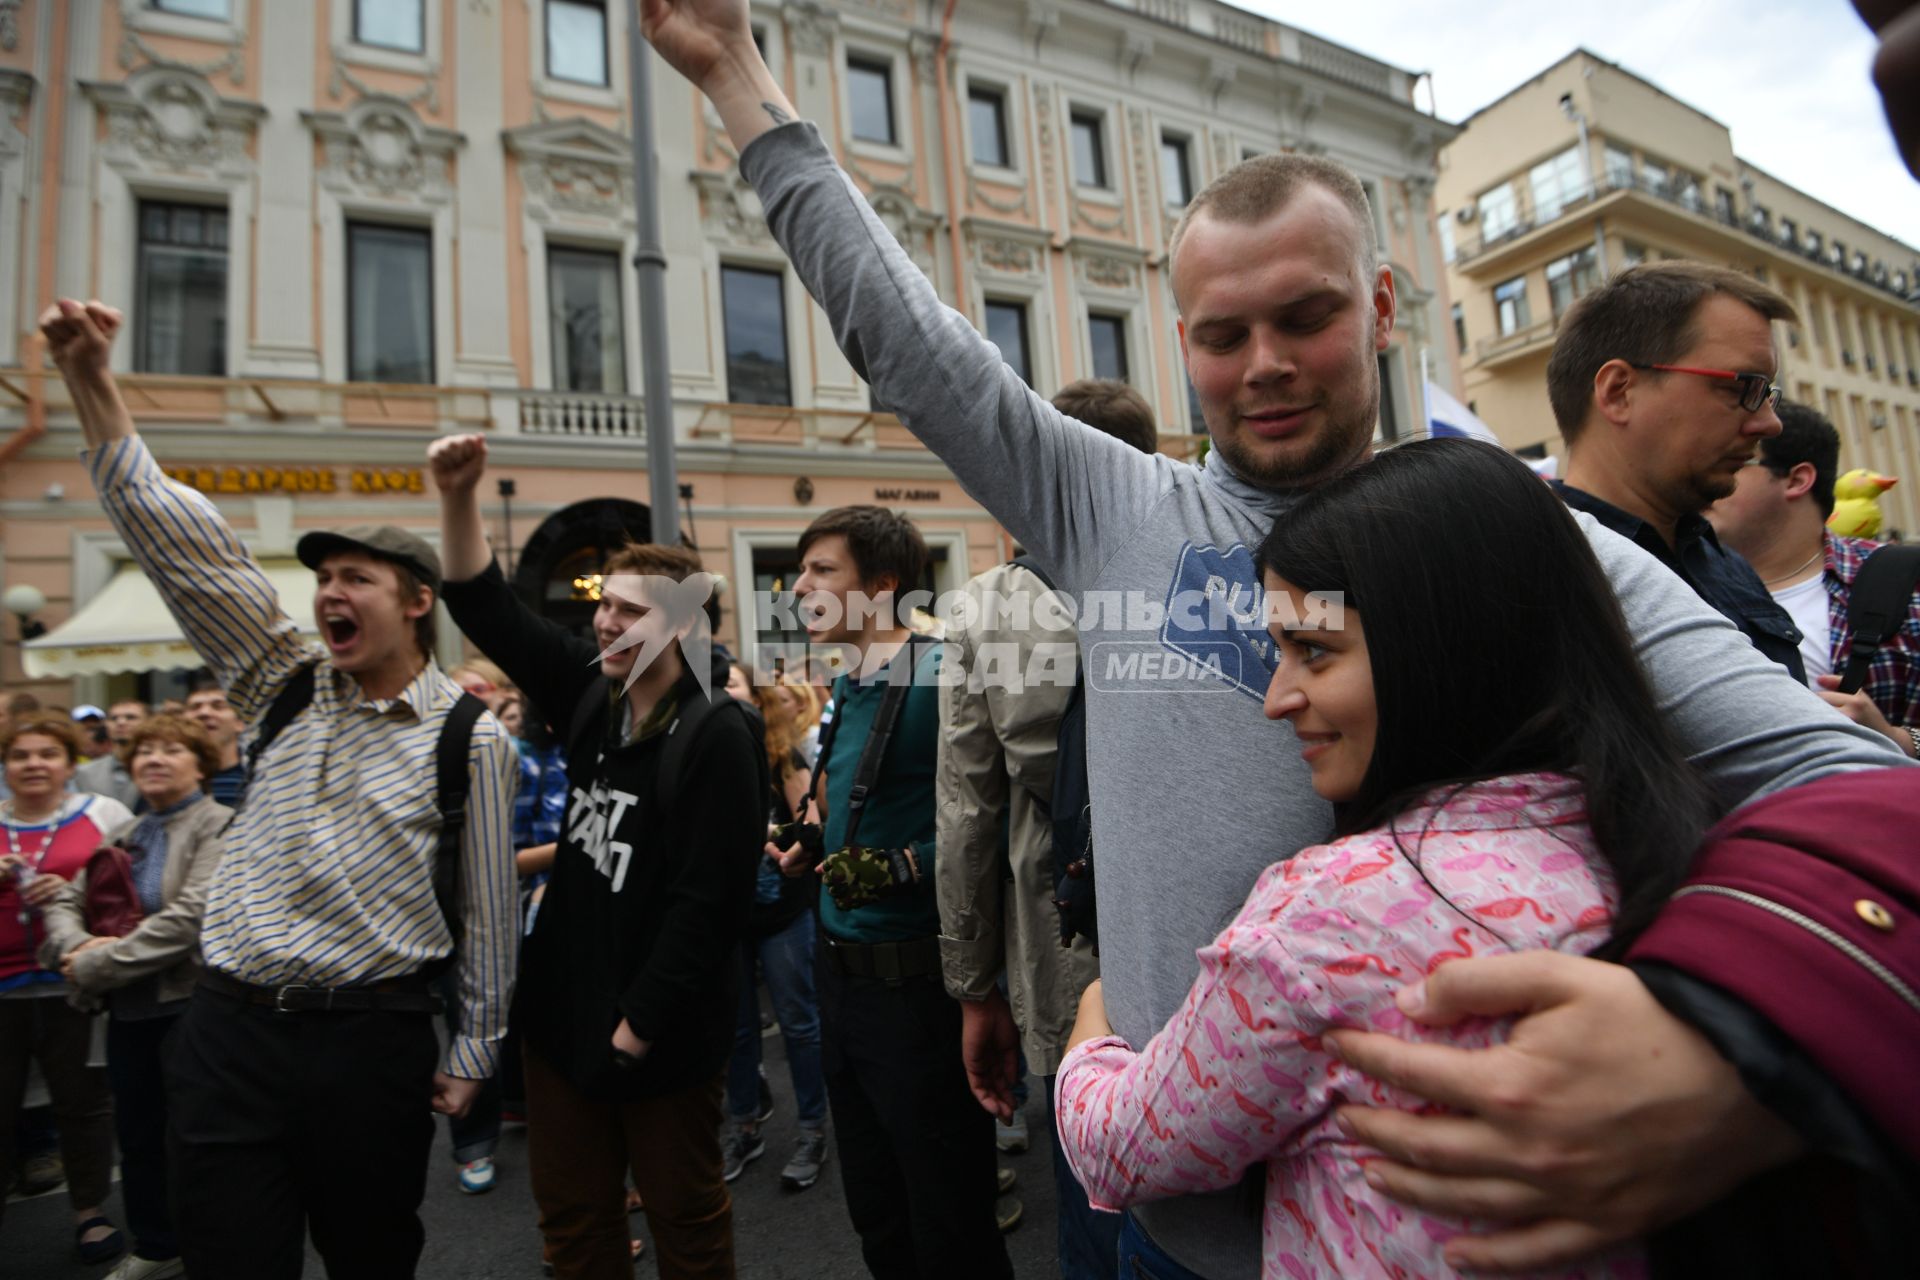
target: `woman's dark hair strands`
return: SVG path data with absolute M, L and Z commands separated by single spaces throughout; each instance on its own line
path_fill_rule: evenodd
M 1356 797 L 1337 808 L 1340 834 L 1380 827 L 1432 789 L 1522 772 L 1554 770 L 1583 782 L 1594 836 L 1613 873 L 1620 896 L 1613 937 L 1600 954 L 1614 954 L 1651 920 L 1682 879 L 1712 810 L 1709 793 L 1658 712 L 1609 582 L 1580 529 L 1557 497 L 1519 460 L 1477 441 L 1424 440 L 1393 448 L 1309 494 L 1282 518 L 1258 550 L 1259 565 L 1306 592 L 1339 592 L 1365 626 L 1378 718 L 1374 756 Z

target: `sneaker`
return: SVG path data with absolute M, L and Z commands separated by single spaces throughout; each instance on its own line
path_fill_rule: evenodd
M 998 1230 L 1003 1234 L 1009 1233 L 1019 1226 L 1023 1218 L 1023 1205 L 1018 1199 L 1008 1198 L 997 1203 L 995 1207 L 995 1219 Z
M 458 1189 L 467 1194 L 480 1194 L 493 1190 L 495 1183 L 495 1169 L 492 1157 L 483 1157 L 460 1165 L 458 1176 Z
M 172 1280 L 185 1275 L 183 1259 L 151 1260 L 142 1258 L 136 1255 L 129 1255 L 103 1280 Z
M 765 1140 L 755 1122 L 730 1121 L 722 1135 L 723 1179 L 728 1182 L 735 1180 L 749 1163 L 766 1153 Z
M 774 1111 L 774 1100 L 764 1065 L 759 1070 L 758 1089 L 758 1110 L 755 1118 L 757 1123 L 764 1123 L 773 1117 Z
M 1004 1195 L 1013 1189 L 1017 1180 L 1017 1176 L 1014 1170 L 1002 1167 L 997 1170 L 997 1194 Z
M 1002 1153 L 1016 1153 L 1028 1151 L 1030 1145 L 1030 1138 L 1026 1119 L 1023 1111 L 1016 1110 L 1011 1121 L 1001 1121 L 996 1124 L 996 1146 Z
M 56 1151 L 38 1153 L 23 1160 L 18 1179 L 18 1193 L 24 1196 L 34 1196 L 55 1190 L 67 1180 L 61 1155 Z
M 795 1191 L 807 1189 L 817 1181 L 828 1156 L 827 1138 L 823 1128 L 804 1129 L 800 1131 L 793 1155 L 782 1171 L 781 1178 L 784 1187 Z

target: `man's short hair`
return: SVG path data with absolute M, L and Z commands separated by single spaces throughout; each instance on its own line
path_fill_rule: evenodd
M 643 543 L 631 539 L 610 554 L 603 568 L 603 574 L 625 574 L 662 576 L 677 582 L 683 582 L 695 573 L 702 571 L 702 563 L 697 553 L 685 548 L 649 542 Z
M 1188 205 L 1171 235 L 1167 260 L 1171 264 L 1188 229 L 1201 214 L 1220 222 L 1243 225 L 1259 223 L 1281 210 L 1304 186 L 1319 186 L 1338 198 L 1352 216 L 1362 244 L 1362 271 L 1370 274 L 1379 263 L 1373 209 L 1360 179 L 1350 170 L 1332 159 L 1296 154 L 1274 154 L 1248 158 L 1205 186 Z
M 225 688 L 217 677 L 208 672 L 203 670 L 192 677 L 189 684 L 188 696 L 208 692 L 218 692 L 225 696 Z
M 1816 476 L 1809 494 L 1819 506 L 1823 519 L 1834 511 L 1840 442 L 1839 433 L 1830 420 L 1811 406 L 1802 403 L 1782 400 L 1776 408 L 1783 429 L 1779 435 L 1761 439 L 1758 454 L 1760 462 L 1776 475 L 1784 477 L 1795 466 L 1805 462 L 1813 466 Z
M 1601 367 L 1616 358 L 1637 365 L 1673 363 L 1700 341 L 1697 319 L 1701 306 L 1713 295 L 1730 296 L 1770 320 L 1798 321 L 1798 314 L 1785 297 L 1751 277 L 1730 269 L 1690 261 L 1671 260 L 1638 265 L 1618 273 L 1574 303 L 1562 319 L 1547 371 L 1548 397 L 1563 440 L 1572 445 L 1584 426 L 1592 402 L 1594 381 Z
M 803 561 L 810 546 L 825 536 L 842 535 L 861 583 L 869 585 L 885 574 L 895 576 L 897 591 L 906 592 L 917 588 L 929 558 L 927 546 L 917 527 L 906 516 L 877 505 L 857 505 L 831 509 L 815 519 L 801 535 L 797 553 Z
M 1129 384 L 1117 379 L 1082 379 L 1063 386 L 1052 398 L 1052 405 L 1062 413 L 1118 439 L 1144 453 L 1152 454 L 1157 451 L 1158 433 L 1152 408 L 1143 396 Z

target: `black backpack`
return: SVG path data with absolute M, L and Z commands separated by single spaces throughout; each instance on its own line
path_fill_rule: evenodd
M 449 711 L 436 744 L 436 805 L 440 820 L 433 875 L 434 894 L 455 945 L 447 959 L 429 967 L 429 974 L 437 974 L 450 967 L 464 938 L 464 918 L 459 909 L 459 846 L 466 822 L 470 782 L 468 765 L 473 729 L 486 707 L 478 698 L 463 692 Z M 247 751 L 247 786 L 251 788 L 261 756 L 282 731 L 311 703 L 315 688 L 316 662 L 298 667 L 269 706 Z M 234 808 L 245 806 L 245 792 Z
M 1047 806 L 1052 826 L 1051 854 L 1055 905 L 1059 913 L 1062 947 L 1071 946 L 1075 936 L 1084 935 L 1098 949 L 1090 795 L 1086 751 L 1084 660 L 1076 665 L 1076 681 L 1058 727 L 1055 770 L 1051 798 Z M 1049 590 L 1056 590 L 1049 576 L 1032 557 L 1023 555 L 1011 562 L 1037 576 Z
M 1879 546 L 1869 555 L 1856 576 L 1848 598 L 1848 628 L 1851 634 L 1850 656 L 1838 690 L 1843 693 L 1857 692 L 1864 684 L 1872 661 L 1880 647 L 1897 635 L 1909 616 L 1913 594 L 1920 583 L 1920 546 L 1892 544 Z

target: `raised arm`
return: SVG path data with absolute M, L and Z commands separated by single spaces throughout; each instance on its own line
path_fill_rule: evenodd
M 84 305 L 64 298 L 42 314 L 42 333 L 70 391 L 90 451 L 88 464 L 103 507 L 143 570 L 162 595 L 190 643 L 220 681 L 237 712 L 249 723 L 257 718 L 294 669 L 311 658 L 295 624 L 281 606 L 276 590 L 210 500 L 167 479 L 138 435 L 108 365 L 110 345 L 120 326 L 120 313 L 95 301 Z
M 463 582 L 480 575 L 492 558 L 477 497 L 477 486 L 485 472 L 488 450 L 484 437 L 476 434 L 441 437 L 428 446 L 427 461 L 440 497 L 443 577 L 446 581 Z
M 740 150 L 740 171 L 761 196 L 769 227 L 831 323 L 836 342 L 854 369 L 950 469 L 965 489 L 1043 561 L 1057 568 L 1060 585 L 1069 592 L 1086 589 L 1125 536 L 1151 516 L 1153 503 L 1171 487 L 1180 464 L 1149 455 L 1065 417 L 1023 383 L 967 317 L 948 307 L 842 170 L 812 126 L 789 122 L 794 112 L 753 45 L 742 0 L 661 0 L 643 5 L 643 27 L 663 57 L 713 101 Z

